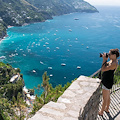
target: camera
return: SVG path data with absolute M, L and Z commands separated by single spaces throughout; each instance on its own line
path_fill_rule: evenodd
M 100 53 L 100 57 L 104 56 L 102 55 L 104 54 Z M 106 53 L 106 58 L 108 58 L 108 53 Z

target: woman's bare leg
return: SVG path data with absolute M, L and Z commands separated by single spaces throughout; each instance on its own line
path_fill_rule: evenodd
M 103 115 L 104 110 L 107 110 L 107 107 L 109 109 L 110 102 L 109 99 L 109 90 L 102 89 L 103 101 L 101 111 L 99 111 L 99 115 Z
M 110 89 L 108 93 L 108 97 L 107 104 L 105 110 L 107 112 L 109 112 L 110 100 Z

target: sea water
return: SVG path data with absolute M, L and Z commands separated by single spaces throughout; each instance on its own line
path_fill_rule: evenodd
M 54 16 L 52 20 L 47 20 L 44 22 L 31 24 L 26 26 L 9 28 L 7 31 L 8 37 L 0 43 L 0 56 L 4 56 L 7 58 L 0 60 L 11 65 L 16 68 L 20 68 L 27 88 L 32 88 L 37 87 L 37 85 L 42 83 L 42 74 L 46 71 L 50 78 L 50 82 L 54 87 L 59 84 L 63 85 L 68 82 L 70 82 L 81 75 L 89 76 L 99 69 L 101 66 L 102 60 L 103 59 L 99 57 L 99 53 L 105 52 L 109 52 L 110 49 L 115 48 L 120 48 L 120 8 L 116 7 L 96 6 L 100 13 L 75 13 L 58 16 Z

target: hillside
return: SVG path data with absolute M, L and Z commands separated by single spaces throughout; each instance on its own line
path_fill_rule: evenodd
M 4 37 L 6 34 L 7 25 L 4 23 L 2 19 L 0 19 L 0 39 Z
M 23 95 L 23 94 L 22 90 L 24 85 L 24 81 L 21 74 L 20 73 L 20 69 L 18 68 L 13 68 L 11 65 L 2 63 L 1 61 L 0 64 L 0 120 L 10 120 L 10 116 L 12 115 L 13 116 L 15 115 L 14 112 L 15 107 L 14 109 L 13 106 L 16 106 L 14 102 L 15 100 L 16 99 L 17 99 L 19 94 Z M 17 76 L 16 75 L 19 77 L 14 78 L 14 81 L 13 80 L 13 78 L 12 80 L 13 76 Z
M 3 21 L 8 25 L 15 26 L 20 26 L 24 24 L 25 23 L 38 22 L 42 21 L 46 19 L 50 19 L 51 17 L 51 16 L 44 12 L 44 15 L 42 12 L 38 12 L 38 9 L 24 0 L 6 0 L 4 1 L 0 0 L 0 6 L 1 4 L 0 11 L 0 16 Z
M 88 3 L 82 0 L 0 0 L 0 38 L 3 38 L 6 34 L 6 29 L 8 25 L 13 26 L 21 26 L 25 24 L 36 22 L 41 22 L 46 20 L 47 19 L 52 19 L 52 16 L 66 14 L 74 12 L 98 12 L 97 9 Z
M 40 10 L 38 11 L 45 11 L 51 14 L 52 15 L 59 15 L 75 12 L 98 12 L 96 8 L 88 3 L 82 0 L 46 0 L 48 1 L 44 0 L 25 0 L 27 1 L 35 6 Z

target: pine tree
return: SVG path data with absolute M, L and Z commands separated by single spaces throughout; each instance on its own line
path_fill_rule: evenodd
M 44 90 L 44 105 L 45 103 L 45 99 L 48 93 L 49 87 L 49 81 L 50 79 L 48 75 L 47 77 L 47 72 L 45 71 L 42 77 L 43 80 L 42 85 L 42 86 Z

